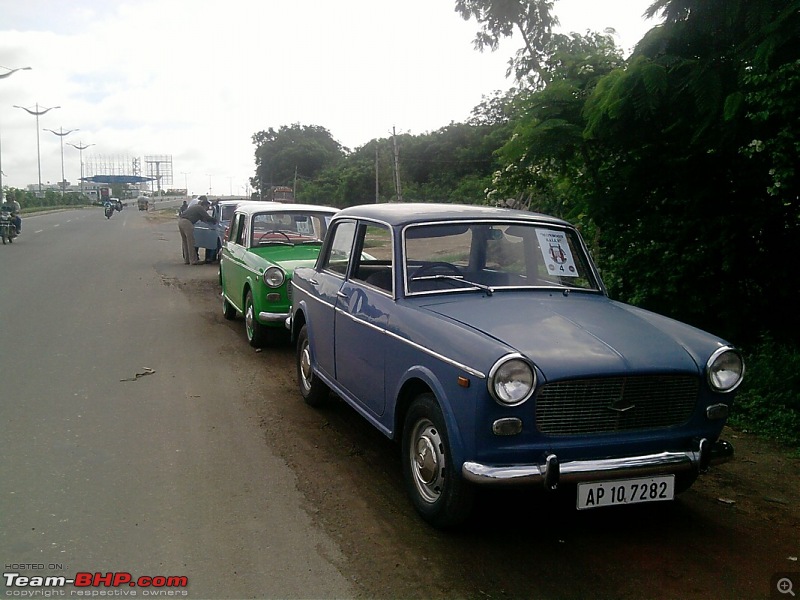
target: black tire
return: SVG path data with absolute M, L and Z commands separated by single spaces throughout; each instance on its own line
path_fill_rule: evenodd
M 301 394 L 307 404 L 313 407 L 319 407 L 325 404 L 329 397 L 329 389 L 313 372 L 311 365 L 311 354 L 306 324 L 302 326 L 298 336 L 296 351 L 296 366 L 298 383 L 300 388 Z
M 423 519 L 435 527 L 445 529 L 457 526 L 468 517 L 474 502 L 474 488 L 462 478 L 460 472 L 454 467 L 447 430 L 441 410 L 433 393 L 424 393 L 415 398 L 406 415 L 402 438 L 402 460 L 405 484 L 414 506 Z
M 248 289 L 245 300 L 244 312 L 245 328 L 245 332 L 249 343 L 252 347 L 259 348 L 263 346 L 266 342 L 268 337 L 268 333 L 265 327 L 256 320 L 252 291 Z
M 228 301 L 224 294 L 221 294 L 222 298 L 222 309 L 223 315 L 226 320 L 234 320 L 236 316 L 237 312 L 236 308 Z

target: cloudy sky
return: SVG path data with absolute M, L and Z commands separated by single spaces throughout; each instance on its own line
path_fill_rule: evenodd
M 294 124 L 324 126 L 341 145 L 353 149 L 396 131 L 418 134 L 466 120 L 483 96 L 512 87 L 505 75 L 508 60 L 520 45 L 518 37 L 507 41 L 494 53 L 478 53 L 471 44 L 479 24 L 460 19 L 451 0 L 20 0 L 0 0 L 0 75 L 15 67 L 33 67 L 0 80 L 0 161 L 4 186 L 21 187 L 38 182 L 36 118 L 13 105 L 36 110 L 59 106 L 38 118 L 42 183 L 61 181 L 61 144 L 64 140 L 64 172 L 68 182 L 77 183 L 80 176 L 79 151 L 70 145 L 93 145 L 83 151 L 84 164 L 113 163 L 148 156 L 172 156 L 173 186 L 213 195 L 244 194 L 255 168 L 251 138 L 254 132 Z M 627 52 L 654 23 L 641 18 L 651 0 L 555 0 L 555 11 L 564 31 L 616 29 L 618 45 Z M 45 130 L 74 131 L 63 138 Z

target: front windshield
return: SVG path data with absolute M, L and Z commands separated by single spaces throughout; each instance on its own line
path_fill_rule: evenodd
M 508 288 L 564 288 L 586 290 L 600 290 L 589 260 L 576 231 L 551 224 L 514 222 L 454 222 L 456 223 L 414 225 L 404 231 L 406 292 L 411 293 L 437 293 L 451 291 L 476 290 L 493 291 Z
M 252 225 L 252 246 L 277 245 L 321 244 L 332 215 L 325 213 L 289 211 L 279 212 L 258 213 L 253 216 Z

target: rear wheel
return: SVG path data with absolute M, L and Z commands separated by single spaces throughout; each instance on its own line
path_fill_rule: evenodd
M 250 345 L 257 348 L 262 346 L 266 343 L 268 334 L 266 327 L 259 323 L 256 317 L 253 299 L 252 291 L 248 290 L 245 300 L 244 314 L 246 335 Z
M 311 406 L 318 407 L 324 404 L 328 398 L 329 394 L 329 390 L 325 384 L 313 373 L 311 362 L 311 351 L 308 337 L 307 326 L 303 325 L 298 335 L 296 354 L 297 377 L 301 393 L 306 403 Z
M 449 439 L 442 412 L 433 394 L 425 393 L 418 396 L 412 403 L 406 416 L 402 439 L 402 461 L 406 487 L 416 510 L 426 521 L 438 528 L 454 527 L 464 521 L 470 513 L 474 499 L 474 488 L 464 480 L 454 466 Z

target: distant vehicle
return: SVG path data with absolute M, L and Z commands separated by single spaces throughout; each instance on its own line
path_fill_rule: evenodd
M 10 204 L 6 204 L 4 203 L 0 209 L 0 237 L 2 237 L 2 243 L 5 245 L 8 240 L 8 243 L 12 243 L 14 238 L 17 236 L 16 229 L 13 220 L 12 208 Z
M 147 197 L 143 196 L 139 196 L 137 200 L 138 210 L 143 211 L 141 210 L 147 211 L 149 207 L 149 201 Z
M 275 202 L 283 202 L 294 203 L 294 192 L 292 188 L 287 186 L 273 186 L 268 192 L 266 199 Z

